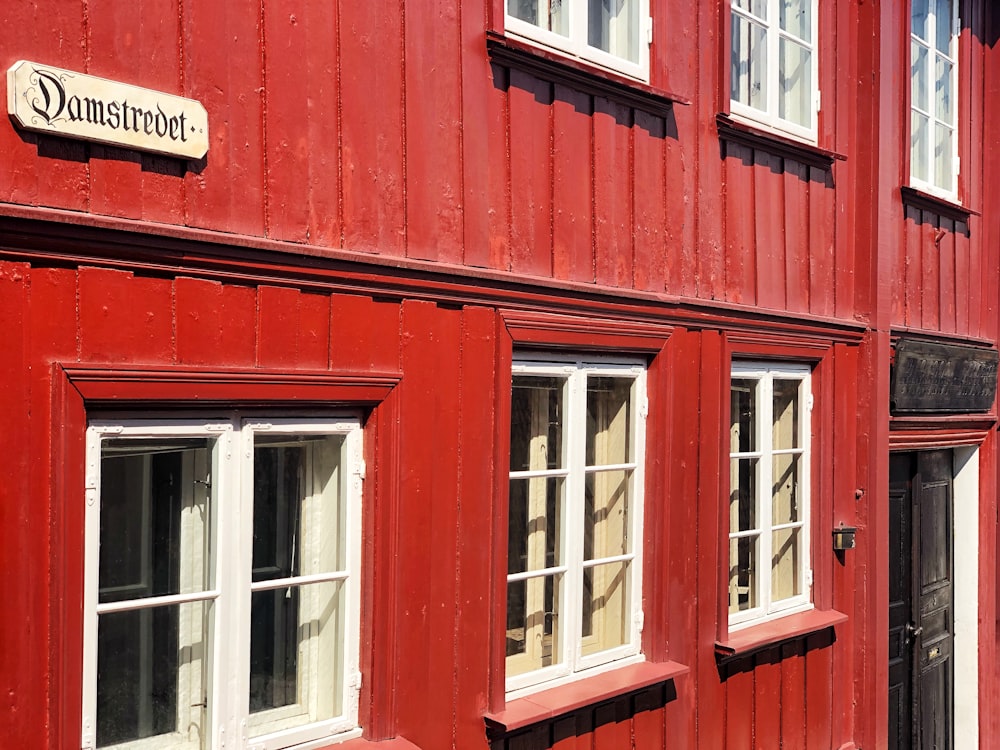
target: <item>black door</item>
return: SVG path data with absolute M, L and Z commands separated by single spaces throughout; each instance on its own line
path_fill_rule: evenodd
M 953 585 L 952 452 L 944 450 L 890 454 L 889 639 L 889 747 L 893 750 L 953 750 Z

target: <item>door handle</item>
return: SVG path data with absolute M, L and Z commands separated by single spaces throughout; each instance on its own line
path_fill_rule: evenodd
M 907 623 L 905 626 L 905 632 L 908 637 L 912 638 L 920 635 L 923 629 L 922 626 L 916 626 L 912 623 Z

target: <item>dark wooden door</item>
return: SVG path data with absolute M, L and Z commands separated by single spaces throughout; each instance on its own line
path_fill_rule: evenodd
M 893 750 L 953 750 L 953 537 L 952 452 L 943 450 L 893 454 L 890 461 L 889 637 L 889 747 Z

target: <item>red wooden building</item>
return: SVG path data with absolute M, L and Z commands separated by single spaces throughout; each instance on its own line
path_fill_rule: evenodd
M 332 1 L 328 0 L 13 1 L 0 4 L 9 119 L 0 126 L 0 450 L 5 468 L 0 500 L 0 748 L 495 750 L 1000 748 L 996 386 L 1000 265 L 1000 10 L 986 0 L 703 0 Z

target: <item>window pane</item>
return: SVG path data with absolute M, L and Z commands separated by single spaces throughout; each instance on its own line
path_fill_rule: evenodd
M 513 378 L 511 417 L 511 471 L 557 469 L 563 465 L 562 434 L 564 380 L 556 378 L 523 376 Z
M 516 573 L 553 567 L 560 564 L 561 540 L 561 521 L 563 510 L 564 481 L 560 478 L 510 479 L 508 529 L 508 573 Z
M 749 12 L 761 19 L 767 20 L 767 0 L 733 0 L 733 7 Z
M 953 132 L 951 128 L 939 124 L 935 125 L 935 185 L 945 190 L 953 190 L 953 162 L 954 154 L 952 141 L 953 137 Z
M 913 111 L 911 118 L 911 172 L 913 177 L 925 181 L 929 181 L 928 146 L 928 135 L 929 123 L 927 117 Z
M 758 607 L 757 590 L 757 562 L 758 536 L 730 539 L 729 598 L 729 612 L 734 613 Z
M 631 459 L 630 454 L 629 437 L 631 433 L 631 399 L 632 379 L 608 377 L 590 377 L 587 381 L 587 408 L 586 461 L 589 466 L 628 463 Z
M 935 0 L 935 45 L 937 50 L 944 54 L 950 55 L 951 51 L 953 16 L 953 11 L 952 0 Z
M 757 492 L 756 488 L 758 459 L 754 458 L 731 459 L 730 492 L 730 533 L 749 530 L 756 528 L 758 522 L 756 508 Z
M 772 450 L 779 450 L 794 449 L 800 447 L 799 426 L 800 422 L 799 403 L 799 393 L 802 381 L 774 379 L 773 384 L 773 399 L 772 416 L 773 420 L 772 435 Z
M 343 643 L 345 623 L 345 588 L 343 582 L 333 581 L 254 592 L 251 599 L 250 697 L 251 726 L 254 736 L 340 716 L 344 710 L 341 686 L 343 679 Z
M 620 471 L 606 471 L 587 474 L 585 485 L 584 520 L 584 559 L 587 560 L 629 553 L 628 526 L 629 522 L 628 489 L 630 472 Z
M 732 17 L 731 95 L 731 99 L 760 110 L 766 110 L 766 81 L 767 77 L 766 58 L 766 34 L 764 28 L 741 17 L 734 13 Z
M 812 80 L 811 51 L 794 42 L 783 38 L 779 40 L 780 68 L 779 95 L 779 117 L 807 128 L 812 126 Z
M 155 440 L 122 438 L 102 441 L 101 480 L 99 602 L 103 603 L 206 590 L 209 571 L 207 556 L 208 521 L 210 517 L 210 441 L 203 439 L 171 439 Z
M 560 663 L 559 637 L 559 601 L 561 597 L 561 576 L 551 575 L 508 583 L 506 645 L 506 673 L 508 677 Z
M 929 28 L 928 24 L 929 18 L 929 0 L 911 0 L 912 5 L 911 28 L 912 33 L 922 39 L 929 40 Z
M 804 41 L 809 42 L 812 36 L 811 27 L 812 23 L 811 14 L 811 0 L 780 0 L 779 11 L 780 28 Z
M 772 601 L 776 602 L 801 594 L 799 570 L 801 570 L 800 537 L 801 528 L 785 528 L 772 533 L 772 556 L 771 571 Z
M 630 636 L 629 614 L 630 610 L 629 573 L 630 562 L 616 562 L 584 569 L 582 612 L 582 651 L 585 656 L 628 643 Z
M 927 48 L 912 41 L 911 46 L 911 106 L 926 112 L 930 112 L 929 91 L 929 61 Z
M 549 30 L 564 36 L 568 36 L 568 14 L 563 6 L 564 0 L 552 0 L 548 3 L 544 0 L 508 0 L 507 7 L 507 13 L 512 16 L 544 29 Z
M 757 450 L 756 432 L 757 427 L 756 400 L 757 381 L 748 379 L 734 379 L 731 386 L 730 431 L 730 452 L 735 453 L 753 452 Z
M 802 499 L 799 494 L 801 463 L 802 457 L 798 454 L 780 454 L 773 457 L 772 525 L 778 525 L 800 521 Z
M 640 24 L 638 0 L 588 0 L 588 45 L 636 63 L 639 59 L 639 38 Z
M 935 114 L 938 119 L 949 125 L 954 125 L 953 80 L 953 65 L 938 57 L 936 61 L 935 78 Z
M 206 609 L 210 606 L 203 601 L 188 604 L 149 608 L 100 615 L 98 619 L 97 747 L 103 747 L 146 738 L 169 736 L 169 746 L 193 750 L 202 747 L 201 737 L 206 734 L 205 707 L 208 690 L 205 667 L 209 664 Z

